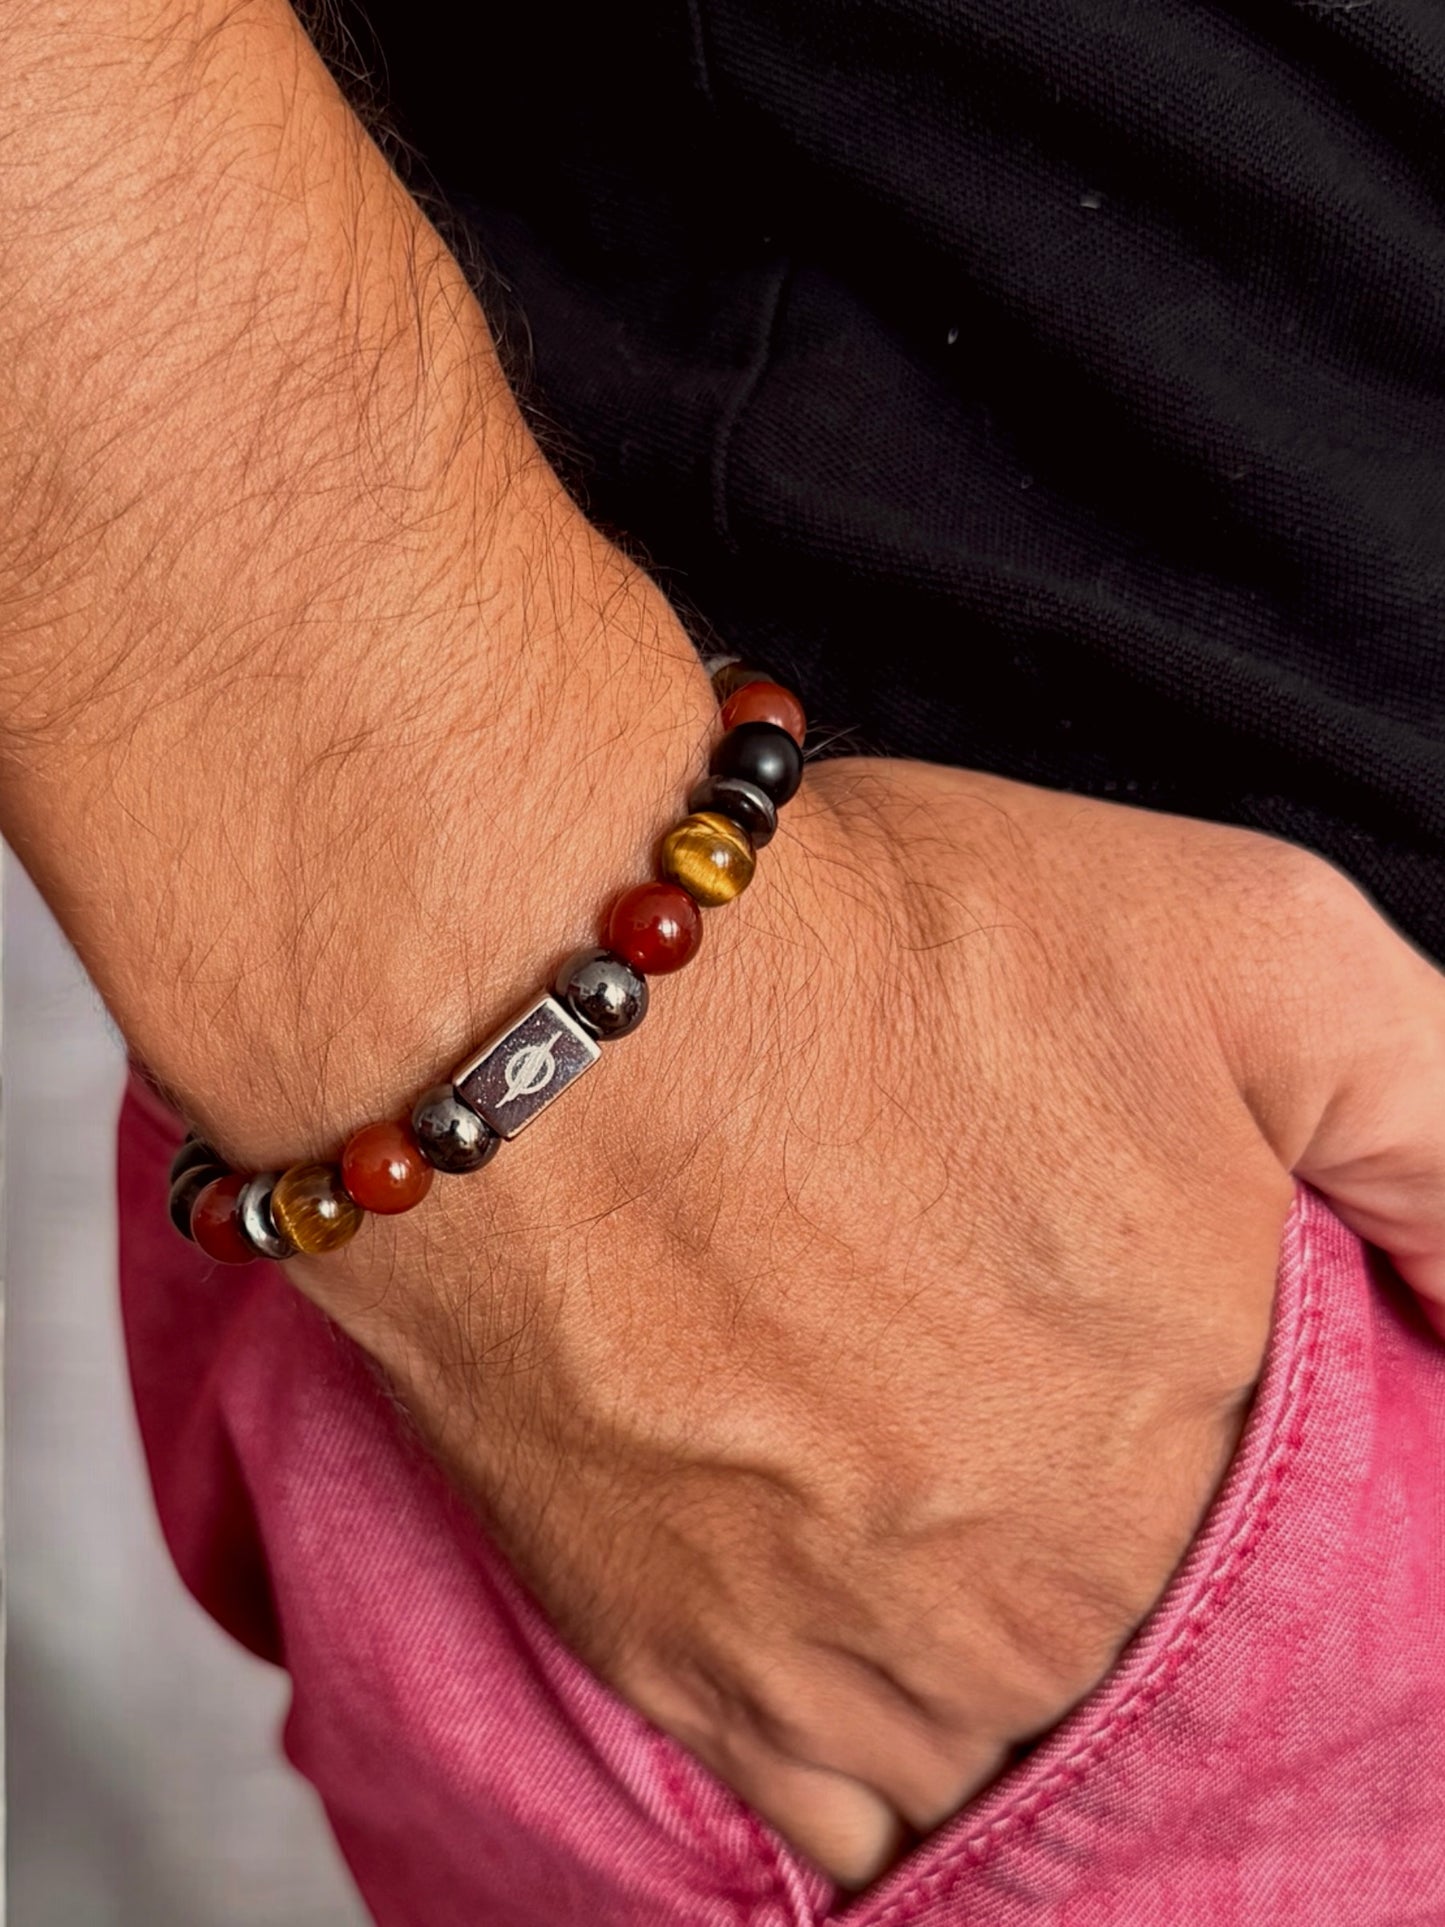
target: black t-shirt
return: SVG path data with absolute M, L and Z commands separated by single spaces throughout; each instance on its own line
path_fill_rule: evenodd
M 1357 877 L 1416 941 L 1445 957 L 1445 5 L 1429 0 L 656 0 L 478 8 L 469 20 L 417 0 L 369 0 L 391 106 L 492 264 L 482 286 L 553 453 L 590 515 L 638 543 L 699 634 L 793 679 L 817 724 L 854 748 L 968 763 L 1047 785 L 1259 827 L 1314 846 Z

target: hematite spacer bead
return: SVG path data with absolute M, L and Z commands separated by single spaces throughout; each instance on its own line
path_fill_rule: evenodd
M 271 1210 L 271 1196 L 281 1174 L 276 1171 L 253 1175 L 246 1183 L 239 1196 L 237 1218 L 242 1232 L 260 1255 L 279 1263 L 296 1255 L 296 1247 L 277 1231 Z
M 576 952 L 561 965 L 554 981 L 554 993 L 578 1020 L 596 1036 L 607 1041 L 620 1038 L 639 1026 L 647 1012 L 649 995 L 646 979 L 621 957 L 603 947 L 589 947 Z
M 473 1108 L 461 1100 L 451 1084 L 439 1084 L 426 1091 L 413 1108 L 411 1126 L 422 1154 L 434 1168 L 449 1175 L 464 1175 L 481 1169 L 495 1154 L 501 1140 Z
M 170 1184 L 168 1204 L 169 1215 L 174 1228 L 190 1242 L 195 1242 L 191 1228 L 191 1212 L 200 1193 L 208 1184 L 227 1174 L 225 1166 L 217 1162 L 212 1164 L 192 1164 L 182 1169 Z
M 752 880 L 756 861 L 749 835 L 728 817 L 712 812 L 688 816 L 662 839 L 658 867 L 664 876 L 684 887 L 703 907 L 717 907 L 736 898 Z
M 201 1166 L 212 1166 L 220 1173 L 227 1168 L 224 1161 L 213 1149 L 194 1134 L 189 1134 L 174 1154 L 170 1166 L 169 1177 L 172 1184 L 186 1171 Z
M 777 810 L 770 797 L 754 785 L 739 778 L 708 776 L 695 786 L 688 799 L 688 810 L 692 813 L 712 813 L 724 815 L 747 832 L 755 850 L 767 846 L 777 830 Z
M 798 744 L 787 731 L 769 722 L 744 722 L 726 732 L 716 745 L 709 763 L 712 775 L 738 778 L 762 790 L 778 808 L 787 803 L 795 794 L 802 780 L 803 756 Z

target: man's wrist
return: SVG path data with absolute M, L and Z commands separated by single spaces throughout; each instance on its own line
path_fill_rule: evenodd
M 539 985 L 566 951 L 589 939 L 606 896 L 647 870 L 654 842 L 701 766 L 714 705 L 700 664 L 655 588 L 635 577 L 598 609 L 583 605 L 495 643 L 498 654 L 526 662 L 528 674 L 489 688 L 487 648 L 471 646 L 477 675 L 452 674 L 421 716 L 377 690 L 376 706 L 336 715 L 336 733 L 299 759 L 259 760 L 260 784 L 239 758 L 226 787 L 195 808 L 196 850 L 177 847 L 170 872 L 190 900 L 170 905 L 173 940 L 163 942 L 148 981 L 110 998 L 138 1051 L 218 1146 L 253 1168 L 329 1150 L 369 1116 L 394 1114 Z M 329 691 L 308 681 L 296 698 L 325 708 Z
M 248 1159 L 316 1148 L 432 1077 L 590 925 L 603 894 L 636 873 L 700 761 L 712 700 L 688 641 L 655 587 L 585 523 L 547 468 L 502 381 L 484 321 L 458 269 L 337 95 L 281 2 L 156 4 L 151 20 L 108 0 L 73 27 L 36 12 L 9 25 L 7 85 L 27 95 L 0 196 L 17 288 L 0 336 L 15 404 L 0 457 L 0 783 L 5 829 L 65 923 L 134 1048 L 225 1147 Z M 43 192 L 62 125 L 66 155 L 62 237 L 45 227 Z

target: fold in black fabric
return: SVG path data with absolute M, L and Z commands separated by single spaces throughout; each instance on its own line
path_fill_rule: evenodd
M 845 746 L 977 765 L 1035 782 L 1266 829 L 1313 846 L 1352 873 L 1419 944 L 1445 957 L 1445 8 L 1436 0 L 1200 0 L 704 0 L 479 8 L 469 20 L 431 0 L 373 0 L 367 10 L 394 114 L 474 230 L 492 270 L 481 285 L 551 451 L 590 514 L 639 543 L 697 630 L 795 680 L 819 726 L 849 731 Z

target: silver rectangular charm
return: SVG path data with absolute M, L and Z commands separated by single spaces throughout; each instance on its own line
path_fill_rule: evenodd
M 601 1056 L 599 1044 L 552 994 L 544 994 L 502 1030 L 489 1039 L 451 1075 L 459 1095 L 505 1140 L 515 1137 Z

